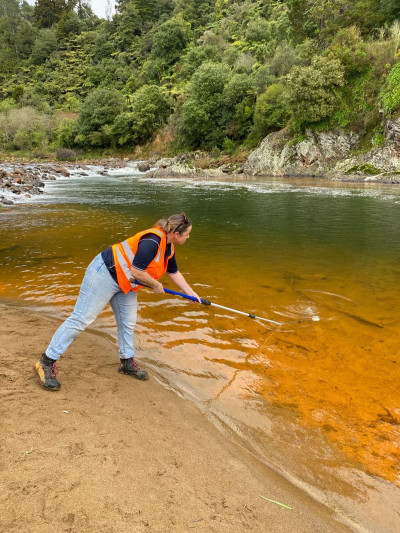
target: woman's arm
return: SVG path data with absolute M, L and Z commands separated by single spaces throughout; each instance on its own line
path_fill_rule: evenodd
M 168 275 L 173 282 L 182 290 L 188 295 L 197 298 L 200 303 L 201 303 L 201 298 L 195 293 L 187 282 L 182 274 L 178 271 L 175 273 L 168 273 Z
M 157 280 L 151 276 L 148 272 L 138 269 L 132 266 L 130 270 L 133 278 L 134 278 L 141 283 L 149 287 L 156 293 L 160 294 L 164 292 L 163 285 Z

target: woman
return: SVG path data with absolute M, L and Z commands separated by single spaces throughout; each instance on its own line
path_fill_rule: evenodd
M 141 284 L 151 288 L 156 294 L 162 294 L 164 290 L 159 278 L 167 272 L 176 285 L 187 294 L 200 300 L 199 296 L 194 292 L 178 269 L 175 257 L 174 244 L 183 245 L 189 238 L 193 223 L 182 213 L 160 220 L 151 228 L 138 233 L 124 241 L 114 245 L 96 256 L 86 271 L 73 313 L 56 331 L 47 349 L 36 364 L 41 383 L 47 390 L 56 391 L 61 386 L 57 378 L 57 361 L 79 333 L 91 324 L 109 302 L 111 304 L 116 320 L 120 358 L 119 372 L 144 380 L 148 379 L 147 372 L 139 368 L 134 357 L 133 335 L 137 312 L 137 293 Z

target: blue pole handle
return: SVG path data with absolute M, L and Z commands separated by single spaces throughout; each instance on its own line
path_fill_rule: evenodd
M 180 292 L 165 288 L 164 287 L 164 292 L 169 294 L 176 295 L 195 302 L 198 302 L 197 298 Z M 133 283 L 149 288 L 151 288 L 143 284 L 132 278 L 131 279 L 130 277 L 129 282 L 133 284 Z M 201 303 L 205 305 L 211 305 L 211 302 L 207 300 L 201 299 Z
M 196 302 L 198 302 L 198 299 L 195 297 L 176 291 L 165 288 L 164 287 L 164 292 L 170 294 L 179 296 L 190 300 Z M 209 305 L 212 303 L 201 298 L 201 303 L 205 305 Z

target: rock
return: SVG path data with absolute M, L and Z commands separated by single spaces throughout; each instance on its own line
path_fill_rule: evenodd
M 395 146 L 396 147 L 400 149 L 400 119 L 396 119 L 398 120 L 387 120 L 385 128 L 385 134 L 386 140 L 390 143 L 394 144 Z
M 168 168 L 178 161 L 176 161 L 176 158 L 175 158 L 162 158 L 156 162 L 156 166 L 160 168 Z
M 208 174 L 204 171 L 190 166 L 186 163 L 177 163 L 165 168 L 159 168 L 146 175 L 153 178 L 164 178 L 180 176 L 180 177 L 197 175 L 198 176 L 205 176 Z
M 1 200 L 2 204 L 7 205 L 13 205 L 14 203 L 13 201 L 3 198 Z
M 272 133 L 263 140 L 259 148 L 251 153 L 243 168 L 244 172 L 252 175 L 263 174 L 278 176 L 300 175 L 305 176 L 323 175 L 334 162 L 346 156 L 359 140 L 359 135 L 353 132 L 347 133 L 343 130 L 339 129 L 331 132 L 319 132 L 307 130 L 305 136 L 296 142 L 290 136 L 287 130 Z
M 327 177 L 336 180 L 357 180 L 369 178 L 369 181 L 382 181 L 391 183 L 394 179 L 397 184 L 396 173 L 400 171 L 400 155 L 394 145 L 389 144 L 380 148 L 375 148 L 369 152 L 340 160 L 327 172 Z
M 138 164 L 138 170 L 141 172 L 146 172 L 150 170 L 150 164 L 147 162 L 142 162 Z

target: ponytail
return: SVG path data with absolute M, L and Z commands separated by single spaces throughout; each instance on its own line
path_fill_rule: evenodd
M 155 225 L 163 230 L 167 233 L 178 231 L 179 234 L 182 234 L 186 229 L 192 225 L 191 220 L 183 212 L 180 214 L 176 214 L 171 216 L 167 219 L 161 219 L 156 222 Z

